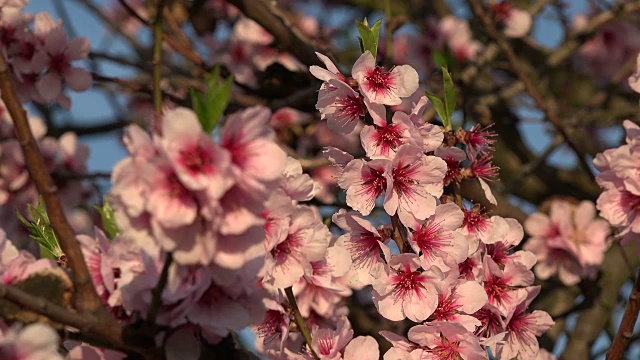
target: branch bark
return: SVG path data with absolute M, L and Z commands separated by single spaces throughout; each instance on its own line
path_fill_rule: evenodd
M 640 309 L 640 271 L 636 276 L 634 286 L 629 296 L 627 304 L 619 327 L 610 347 L 606 355 L 606 360 L 617 360 L 622 359 L 627 348 L 630 342 Z
M 483 4 L 478 0 L 469 0 L 472 10 L 482 21 L 490 37 L 495 41 L 507 58 L 512 69 L 523 83 L 528 93 L 538 106 L 544 113 L 546 118 L 551 122 L 558 133 L 563 137 L 565 141 L 574 152 L 580 165 L 587 174 L 592 174 L 583 154 L 572 139 L 568 135 L 561 123 L 559 118 L 549 105 L 542 97 L 539 91 L 528 76 L 523 66 L 522 62 L 504 37 L 497 29 L 491 17 L 486 13 Z
M 74 286 L 76 290 L 75 305 L 80 312 L 87 313 L 94 313 L 104 309 L 102 302 L 95 290 L 83 255 L 74 232 L 65 216 L 63 208 L 57 193 L 57 189 L 51 177 L 47 171 L 37 143 L 30 129 L 26 113 L 16 94 L 8 74 L 8 66 L 4 57 L 0 55 L 0 86 L 1 96 L 14 122 L 17 137 L 23 151 L 26 165 L 31 178 L 40 194 L 42 195 L 52 227 L 59 241 L 62 250 L 69 260 L 69 266 L 72 273 Z
M 230 3 L 237 7 L 248 17 L 260 24 L 263 28 L 274 36 L 277 48 L 288 51 L 303 63 L 308 66 L 315 65 L 322 66 L 322 64 L 315 54 L 316 50 L 313 44 L 302 34 L 291 23 L 286 17 L 277 7 L 274 2 L 266 0 L 229 0 Z

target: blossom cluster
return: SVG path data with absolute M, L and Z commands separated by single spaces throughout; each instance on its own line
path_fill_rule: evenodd
M 549 215 L 538 212 L 534 213 L 528 217 L 524 224 L 525 229 L 531 237 L 525 244 L 524 249 L 532 252 L 537 255 L 538 262 L 535 268 L 535 273 L 538 278 L 544 280 L 556 274 L 565 285 L 573 285 L 585 278 L 595 278 L 599 267 L 604 259 L 604 254 L 609 245 L 609 236 L 611 232 L 610 224 L 602 219 L 596 219 L 596 209 L 594 204 L 586 200 L 578 204 L 573 204 L 565 200 L 551 200 Z
M 22 101 L 32 100 L 42 104 L 48 104 L 55 101 L 66 109 L 70 109 L 70 99 L 63 91 L 64 86 L 76 91 L 85 91 L 91 86 L 92 82 L 91 74 L 85 70 L 73 65 L 75 61 L 87 58 L 90 46 L 87 38 L 81 37 L 69 40 L 61 20 L 55 21 L 48 13 L 42 12 L 32 16 L 21 11 L 28 1 L 6 1 L 0 8 L 0 47 L 10 67 L 10 75 L 17 88 L 18 94 Z
M 624 242 L 637 241 L 640 237 L 640 218 L 637 211 L 640 207 L 640 189 L 638 185 L 637 174 L 640 155 L 640 127 L 627 119 L 623 124 L 626 131 L 626 144 L 614 149 L 610 149 L 598 154 L 594 160 L 594 164 L 600 172 L 596 178 L 597 182 L 604 189 L 597 201 L 597 206 L 601 216 L 607 220 L 610 224 L 619 228 L 619 234 Z
M 59 175 L 56 179 L 59 195 L 63 200 L 64 208 L 70 219 L 72 224 L 77 231 L 84 232 L 91 229 L 91 220 L 86 212 L 78 207 L 93 195 L 93 189 L 83 182 L 79 176 L 86 173 L 87 169 L 86 165 L 89 154 L 87 145 L 79 143 L 76 133 L 70 132 L 64 133 L 58 138 L 46 136 L 47 128 L 42 119 L 35 117 L 29 117 L 29 124 L 45 161 L 46 169 L 52 174 Z M 25 248 L 31 244 L 32 248 L 35 243 L 22 241 L 26 236 L 24 229 L 16 216 L 16 210 L 27 217 L 27 206 L 38 204 L 38 193 L 29 176 L 19 141 L 15 136 L 13 123 L 3 102 L 0 100 L 0 222 L 10 238 L 16 241 L 16 245 L 21 248 Z
M 469 61 L 473 61 L 483 48 L 482 43 L 474 39 L 467 20 L 450 14 L 439 19 L 432 17 L 427 18 L 424 23 L 425 29 L 418 34 L 410 33 L 399 33 L 395 38 L 393 52 L 395 64 L 408 64 L 417 69 L 420 74 L 427 74 L 431 72 L 434 66 L 432 59 L 435 53 L 448 51 L 457 63 L 461 64 Z M 502 28 L 505 35 L 510 37 L 517 38 L 524 36 L 528 33 L 532 25 L 532 18 L 529 12 L 517 8 L 509 1 L 500 1 L 491 6 L 493 17 Z
M 637 239 L 640 231 L 637 218 L 640 190 L 636 182 L 639 126 L 626 121 L 627 145 L 599 154 L 594 163 L 601 172 L 597 182 L 606 189 L 596 204 L 605 220 L 596 219 L 596 207 L 588 201 L 575 204 L 562 200 L 551 200 L 549 215 L 536 211 L 522 226 L 514 219 L 488 215 L 481 207 L 463 199 L 460 189 L 464 180 L 477 179 L 489 203 L 497 204 L 489 183 L 497 179 L 498 169 L 492 164 L 495 136 L 489 127 L 454 128 L 441 117 L 442 124 L 425 122 L 424 115 L 431 103 L 419 90 L 419 76 L 433 65 L 418 69 L 406 64 L 414 54 L 395 52 L 397 65 L 387 71 L 370 51 L 364 51 L 346 75 L 326 55 L 316 54 L 325 67 L 311 66 L 309 72 L 322 82 L 316 107 L 323 121 L 294 151 L 327 145 L 322 152 L 331 165 L 318 168 L 312 177 L 304 172 L 302 162 L 288 156 L 278 143 L 292 126 L 309 125 L 311 118 L 288 107 L 273 113 L 266 106 L 253 106 L 224 116 L 213 134 L 204 132 L 197 114 L 188 108 L 166 106 L 151 133 L 136 125 L 125 127 L 123 142 L 130 154 L 113 168 L 108 199 L 115 216 L 116 233 L 106 233 L 96 227 L 91 235 L 76 235 L 94 285 L 109 312 L 122 324 L 132 324 L 142 318 L 173 330 L 157 340 L 169 359 L 199 359 L 203 342 L 214 344 L 250 325 L 255 334 L 257 351 L 271 359 L 377 359 L 381 356 L 373 336 L 355 336 L 345 299 L 355 294 L 386 320 L 412 324 L 406 335 L 385 331 L 378 333 L 392 345 L 383 359 L 544 359 L 554 357 L 539 347 L 537 338 L 555 324 L 548 313 L 530 308 L 542 287 L 534 285 L 535 277 L 546 279 L 556 274 L 567 286 L 595 276 L 609 244 L 610 224 L 620 227 L 624 239 Z M 62 85 L 84 91 L 92 82 L 88 73 L 70 64 L 88 54 L 87 39 L 68 40 L 60 25 L 45 14 L 36 14 L 32 31 L 29 18 L 16 11 L 27 1 L 2 0 L 2 45 L 24 99 L 69 105 Z M 39 273 L 53 274 L 71 287 L 67 274 L 54 260 L 39 259 L 7 240 L 25 237 L 7 219 L 14 216 L 3 211 L 35 202 L 37 194 L 30 181 L 9 119 L 0 118 L 0 221 L 0 276 L 4 285 L 15 285 Z M 305 68 L 289 54 L 271 48 L 273 37 L 253 21 L 222 4 L 235 20 L 228 42 L 212 46 L 222 50 L 220 57 L 243 86 L 258 87 L 256 74 L 276 62 L 295 72 Z M 58 334 L 43 324 L 24 325 L 0 323 L 0 355 L 23 359 L 38 358 L 61 359 Z M 86 173 L 87 149 L 70 133 L 57 140 L 48 137 L 42 120 L 29 120 L 50 173 Z M 482 46 L 472 38 L 467 21 L 451 17 L 427 21 L 433 27 L 424 40 L 429 51 L 449 49 L 460 62 L 473 59 Z M 502 0 L 490 8 L 506 36 L 523 37 L 531 27 L 530 15 Z M 122 359 L 124 354 L 66 341 L 67 359 L 89 358 Z M 80 181 L 69 179 L 58 188 L 69 211 L 87 197 Z M 343 189 L 346 206 L 332 213 L 312 205 L 311 200 L 332 203 L 337 189 Z M 638 88 L 637 73 L 629 82 L 632 89 Z M 531 237 L 523 244 L 525 230 Z
M 353 265 L 346 275 L 349 286 L 359 290 L 371 285 L 373 304 L 382 316 L 393 321 L 408 319 L 419 324 L 410 330 L 407 338 L 388 332 L 380 333 L 394 345 L 384 359 L 431 357 L 487 358 L 487 347 L 500 359 L 535 359 L 539 351 L 536 338 L 554 324 L 549 315 L 541 311 L 527 312 L 527 308 L 541 289 L 533 284 L 534 276 L 531 270 L 536 261 L 535 255 L 527 251 L 513 251 L 523 238 L 523 228 L 514 220 L 497 216 L 489 217 L 478 208 L 462 208 L 445 195 L 445 188 L 467 177 L 479 177 L 488 197 L 495 201 L 488 186 L 482 179 L 486 169 L 496 175 L 490 160 L 493 141 L 489 130 L 477 126 L 470 130 L 454 131 L 424 122 L 421 117 L 427 103 L 426 97 L 421 98 L 410 113 L 395 110 L 389 122 L 386 106 L 398 105 L 418 89 L 417 71 L 408 65 L 396 66 L 390 72 L 377 65 L 373 56 L 367 50 L 355 63 L 350 77 L 343 75 L 327 57 L 317 54 L 327 68 L 310 67 L 311 74 L 323 81 L 316 106 L 331 129 L 342 135 L 352 133 L 361 120 L 366 124 L 359 133 L 366 158 L 356 158 L 339 148 L 326 148 L 325 155 L 338 169 L 338 184 L 346 193 L 346 204 L 356 212 L 343 209 L 333 215 L 333 222 L 345 232 L 335 243 L 348 249 Z M 379 198 L 390 222 L 376 227 L 365 217 L 372 214 Z M 334 345 L 347 342 L 335 340 Z

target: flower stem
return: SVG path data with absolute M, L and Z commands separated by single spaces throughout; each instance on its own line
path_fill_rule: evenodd
M 168 272 L 169 268 L 173 261 L 171 252 L 167 254 L 158 282 L 155 287 L 152 291 L 152 301 L 148 310 L 146 320 L 151 323 L 155 323 L 159 308 L 161 304 L 161 296 L 163 291 L 166 286 L 168 279 Z
M 311 344 L 312 342 L 311 335 L 301 314 L 298 308 L 295 297 L 292 290 L 292 287 L 288 287 L 284 289 L 288 300 L 291 306 L 295 321 L 303 336 L 308 346 L 309 350 L 315 359 L 319 359 L 319 358 L 313 349 Z

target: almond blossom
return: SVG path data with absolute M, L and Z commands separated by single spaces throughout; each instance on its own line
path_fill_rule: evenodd
M 392 70 L 387 72 L 375 64 L 375 60 L 373 56 L 369 51 L 365 51 L 355 63 L 352 70 L 352 76 L 358 83 L 360 90 L 363 94 L 370 102 L 387 105 L 397 105 L 401 103 L 401 98 L 410 96 L 418 87 L 418 75 L 415 69 L 407 65 L 396 66 Z
M 408 238 L 409 243 L 415 252 L 421 255 L 424 262 L 428 264 L 436 264 L 438 259 L 445 259 L 449 258 L 457 264 L 462 262 L 467 258 L 468 252 L 468 245 L 463 234 L 454 230 L 461 226 L 464 216 L 462 210 L 456 205 L 451 203 L 436 206 L 434 214 L 422 222 L 417 222 L 409 227 L 414 230 L 410 232 Z
M 75 91 L 83 91 L 88 89 L 91 85 L 92 79 L 90 74 L 86 70 L 72 66 L 71 62 L 87 57 L 89 50 L 89 42 L 87 38 L 75 38 L 69 42 L 60 22 L 54 26 L 46 25 L 51 27 L 48 33 L 43 37 L 43 48 L 34 55 L 34 71 L 40 71 L 48 67 L 46 74 L 37 82 L 36 86 L 39 92 L 42 96 L 45 102 L 49 102 L 59 97 L 63 82 Z M 41 16 L 43 22 L 54 22 L 51 18 L 46 19 Z
M 384 244 L 388 239 L 384 235 L 384 230 L 375 228 L 372 224 L 361 216 L 354 212 L 348 212 L 342 209 L 332 216 L 333 222 L 347 232 L 336 241 L 336 245 L 345 247 L 349 251 L 353 265 L 350 270 L 349 278 L 351 285 L 356 288 L 360 288 L 366 285 L 373 283 L 378 274 L 382 272 L 386 263 L 386 259 L 390 258 L 391 253 L 388 247 Z
M 550 316 L 545 311 L 536 310 L 531 313 L 524 313 L 532 300 L 540 293 L 540 287 L 532 287 L 527 290 L 527 296 L 515 307 L 509 313 L 505 321 L 507 334 L 504 340 L 504 345 L 498 345 L 497 355 L 498 359 L 511 359 L 516 358 L 526 360 L 531 360 L 538 359 L 539 345 L 536 336 L 540 336 L 550 328 L 554 323 Z
M 425 320 L 434 312 L 438 304 L 438 293 L 440 293 L 440 283 L 444 276 L 438 267 L 430 267 L 425 270 L 418 270 L 421 266 L 416 254 L 402 254 L 392 257 L 386 270 L 373 284 L 373 301 L 380 314 L 389 320 L 398 321 L 406 318 L 418 322 Z
M 191 191 L 203 190 L 212 199 L 219 199 L 224 192 L 233 184 L 233 179 L 229 172 L 230 154 L 216 145 L 211 138 L 204 133 L 194 112 L 185 108 L 177 108 L 165 114 L 162 124 L 163 128 L 162 132 L 163 136 L 161 142 L 163 150 L 166 154 L 181 184 Z
M 626 144 L 614 149 L 610 149 L 596 155 L 593 163 L 600 172 L 596 178 L 597 183 L 604 188 L 597 201 L 596 206 L 601 216 L 614 226 L 620 229 L 620 235 L 627 241 L 634 240 L 640 232 L 640 187 L 636 176 L 638 168 L 636 159 L 640 156 L 639 145 L 640 127 L 627 119 L 622 123 L 626 131 Z
M 387 172 L 391 180 L 387 185 L 390 189 L 385 192 L 384 208 L 390 216 L 397 214 L 401 222 L 406 225 L 411 224 L 416 220 L 424 220 L 435 212 L 436 198 L 443 194 L 443 180 L 447 170 L 446 163 L 440 158 L 433 156 L 426 156 L 417 148 L 408 144 L 400 147 L 395 157 L 387 166 Z
M 310 269 L 312 261 L 317 261 L 323 258 L 330 241 L 330 234 L 328 230 L 317 217 L 311 208 L 300 205 L 292 214 L 287 236 L 278 243 L 267 253 L 265 282 L 277 288 L 284 288 L 292 285 L 305 274 L 305 270 Z
M 525 36 L 531 28 L 532 24 L 532 16 L 526 11 L 513 7 L 510 1 L 501 1 L 492 6 L 495 19 L 504 26 L 504 32 L 507 37 L 517 38 Z
M 604 253 L 609 246 L 608 237 L 611 231 L 608 223 L 601 219 L 596 219 L 596 210 L 594 204 L 586 200 L 576 206 L 562 200 L 555 200 L 551 202 L 549 215 L 534 213 L 527 218 L 525 225 L 528 233 L 532 236 L 525 245 L 525 249 L 534 252 L 539 259 L 535 269 L 536 275 L 542 279 L 546 279 L 557 273 L 561 281 L 568 285 L 572 285 L 584 278 L 595 276 L 595 271 L 604 259 Z

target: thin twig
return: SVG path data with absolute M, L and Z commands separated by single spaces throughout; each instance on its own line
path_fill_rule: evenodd
M 162 32 L 162 40 L 165 42 L 176 51 L 195 64 L 205 71 L 210 71 L 211 67 L 207 64 L 204 61 L 196 52 L 191 49 L 188 49 L 184 47 L 177 41 L 172 37 L 166 33 Z M 134 17 L 144 25 L 153 30 L 154 24 L 149 21 L 145 19 L 140 15 L 124 0 L 119 0 L 121 5 Z M 166 0 L 161 0 L 162 3 Z
M 57 137 L 66 132 L 74 132 L 77 136 L 100 135 L 109 132 L 122 129 L 133 122 L 126 119 L 115 119 L 106 121 L 92 120 L 92 125 L 68 125 L 52 129 L 49 135 Z
M 165 260 L 158 282 L 155 287 L 152 291 L 152 300 L 148 310 L 146 320 L 151 323 L 155 323 L 159 308 L 161 304 L 162 294 L 167 283 L 168 277 L 169 269 L 173 261 L 172 254 L 168 253 Z
M 88 314 L 81 314 L 72 312 L 65 308 L 49 301 L 44 298 L 35 296 L 18 288 L 0 283 L 0 299 L 5 299 L 23 308 L 37 313 L 43 315 L 56 322 L 70 326 L 83 331 L 89 331 L 96 324 L 96 318 Z
M 304 64 L 308 66 L 315 65 L 323 66 L 315 54 L 316 50 L 310 41 L 296 29 L 281 11 L 277 7 L 274 2 L 267 0 L 229 0 L 228 2 L 240 9 L 246 16 L 255 21 L 274 36 L 276 45 L 280 50 L 284 50 L 289 52 Z
M 318 355 L 315 352 L 312 347 L 312 342 L 311 335 L 301 314 L 298 308 L 295 297 L 292 290 L 292 287 L 285 288 L 285 293 L 292 309 L 295 321 L 304 338 L 309 350 L 315 359 L 319 359 Z
M 152 65 L 153 63 L 153 97 L 154 107 L 156 115 L 155 118 L 159 118 L 162 113 L 162 90 L 161 86 L 162 74 L 162 48 L 163 38 L 162 36 L 163 30 L 162 26 L 163 22 L 163 17 L 165 4 L 165 0 L 159 0 L 156 12 L 156 17 L 153 26 L 153 36 L 154 40 Z
M 3 56 L 0 56 L 0 93 L 14 123 L 17 137 L 23 151 L 26 165 L 31 178 L 44 200 L 52 227 L 59 240 L 61 248 L 68 259 L 76 292 L 75 304 L 78 310 L 84 313 L 93 313 L 104 308 L 101 300 L 94 287 L 83 255 L 72 228 L 67 220 L 61 203 L 57 193 L 57 188 L 48 172 L 38 146 L 31 131 L 25 111 L 16 94 L 12 83 L 8 76 L 8 67 Z
M 518 56 L 508 42 L 497 29 L 491 17 L 486 13 L 482 4 L 479 0 L 469 0 L 472 10 L 482 21 L 489 35 L 506 55 L 511 67 L 518 77 L 523 83 L 527 91 L 536 103 L 539 108 L 543 111 L 546 117 L 552 124 L 556 130 L 564 139 L 568 145 L 575 153 L 579 164 L 587 174 L 592 175 L 591 170 L 584 157 L 584 155 L 579 149 L 575 143 L 569 136 L 563 127 L 560 120 L 557 115 L 544 100 L 536 87 L 526 73 Z
M 637 275 L 633 288 L 630 294 L 620 325 L 608 351 L 606 355 L 606 360 L 617 360 L 622 359 L 627 348 L 630 342 L 640 309 L 640 270 Z

